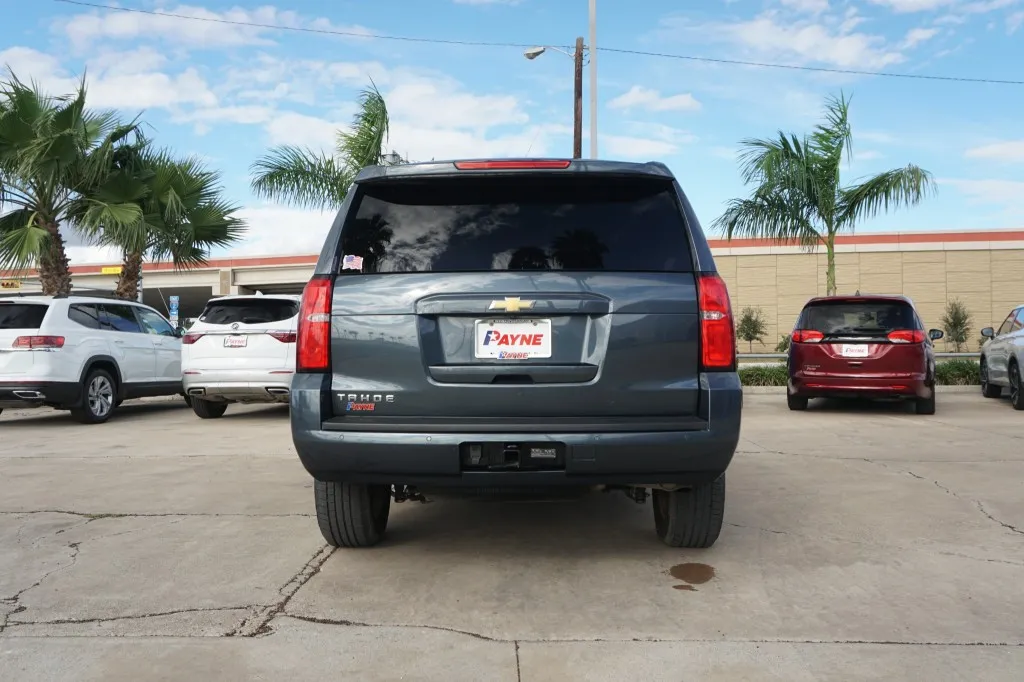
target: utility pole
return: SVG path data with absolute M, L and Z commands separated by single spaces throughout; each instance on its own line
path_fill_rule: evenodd
M 582 124 L 583 106 L 582 102 L 584 41 L 583 37 L 576 38 L 574 57 L 575 66 L 574 81 L 574 115 L 573 138 L 573 158 L 578 159 L 582 157 Z
M 597 123 L 598 117 L 597 80 L 597 46 L 596 23 L 596 0 L 589 0 L 589 69 L 590 127 L 590 157 L 595 160 L 598 156 L 598 127 Z M 579 51 L 579 42 L 576 47 Z

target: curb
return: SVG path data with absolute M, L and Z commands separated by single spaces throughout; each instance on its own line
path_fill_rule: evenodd
M 744 386 L 743 389 L 744 394 L 755 395 L 785 395 L 786 391 L 786 386 Z M 957 385 L 943 386 L 941 385 L 937 387 L 938 394 L 971 394 L 976 393 L 980 394 L 980 387 L 976 385 Z

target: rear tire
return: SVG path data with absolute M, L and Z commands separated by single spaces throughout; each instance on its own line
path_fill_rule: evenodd
M 1024 410 L 1024 395 L 1022 395 L 1022 379 L 1019 365 L 1014 361 L 1009 368 L 1010 390 L 1011 404 L 1015 410 Z
M 807 409 L 809 400 L 807 397 L 794 395 L 787 392 L 787 404 L 789 409 L 793 411 L 802 411 Z
M 324 539 L 334 547 L 362 548 L 377 545 L 384 536 L 388 522 L 391 499 L 390 487 L 385 485 L 369 485 L 315 480 L 314 491 L 318 524 Z
M 70 410 L 73 417 L 82 424 L 96 424 L 106 422 L 110 417 L 118 405 L 117 390 L 116 382 L 109 372 L 103 369 L 94 369 L 88 373 L 82 387 L 82 393 L 79 405 Z
M 1002 394 L 1002 388 L 989 382 L 988 377 L 988 372 L 986 360 L 983 357 L 980 363 L 980 379 L 982 394 L 985 398 L 1000 398 Z
M 934 386 L 930 397 L 925 399 L 918 398 L 915 402 L 915 410 L 918 415 L 934 415 L 936 410 L 936 400 L 935 389 Z
M 213 419 L 222 417 L 227 409 L 227 403 L 223 402 L 217 402 L 195 398 L 191 400 L 191 406 L 195 414 L 202 419 Z
M 656 532 L 659 538 L 668 546 L 680 548 L 709 548 L 714 545 L 719 536 L 723 524 L 725 503 L 725 473 L 713 481 L 696 486 L 691 489 L 671 491 L 653 490 L 653 503 Z

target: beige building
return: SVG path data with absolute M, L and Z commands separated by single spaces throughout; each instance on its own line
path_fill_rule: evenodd
M 865 234 L 838 236 L 836 250 L 836 281 L 839 294 L 870 293 L 901 293 L 912 298 L 927 326 L 939 328 L 947 301 L 958 297 L 973 315 L 972 336 L 980 337 L 980 328 L 999 325 L 1013 307 L 1024 303 L 1024 230 L 1000 230 L 982 232 Z M 826 258 L 822 250 L 811 254 L 797 246 L 780 246 L 753 240 L 714 241 L 712 246 L 718 268 L 727 283 L 737 318 L 745 306 L 761 308 L 769 325 L 768 336 L 764 345 L 754 344 L 754 352 L 771 352 L 781 337 L 791 332 L 803 304 L 812 296 L 826 294 Z
M 1024 303 L 1024 230 L 995 230 L 979 232 L 883 233 L 839 236 L 837 243 L 836 272 L 839 293 L 902 293 L 911 296 L 929 327 L 940 327 L 946 302 L 955 297 L 963 301 L 973 316 L 973 335 L 986 326 L 998 326 L 1013 307 Z M 760 307 L 770 326 L 765 345 L 754 344 L 754 352 L 771 352 L 781 336 L 789 334 L 804 303 L 811 297 L 825 294 L 825 254 L 807 252 L 799 247 L 745 239 L 732 241 L 710 240 L 717 265 L 727 283 L 737 318 L 745 306 Z M 206 268 L 176 273 L 168 263 L 151 263 L 144 266 L 144 302 L 167 312 L 169 296 L 179 296 L 182 317 L 197 315 L 210 296 L 237 293 L 299 293 L 311 275 L 317 255 L 302 255 L 213 259 Z M 72 265 L 75 288 L 80 292 L 112 290 L 117 276 L 106 265 Z M 18 285 L 0 294 L 38 291 L 38 284 L 32 276 L 13 279 L 8 276 L 5 285 Z

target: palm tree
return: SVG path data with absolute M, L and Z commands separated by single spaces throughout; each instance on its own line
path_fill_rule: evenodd
M 247 229 L 244 222 L 232 215 L 240 208 L 222 199 L 219 174 L 204 168 L 202 162 L 193 157 L 178 159 L 166 151 L 153 151 L 145 141 L 126 149 L 114 159 L 115 169 L 100 191 L 135 201 L 141 210 L 141 218 L 132 224 L 106 226 L 91 233 L 101 244 L 119 247 L 123 254 L 123 262 L 115 290 L 115 297 L 131 300 L 137 298 L 143 263 L 148 258 L 152 260 L 170 260 L 178 270 L 205 265 L 211 248 L 228 246 L 238 241 Z
M 337 131 L 336 147 L 333 155 L 292 146 L 281 146 L 273 149 L 252 165 L 252 188 L 255 194 L 263 198 L 309 208 L 323 209 L 340 207 L 356 174 L 363 167 L 382 164 L 385 158 L 384 147 L 388 137 L 389 117 L 384 98 L 371 81 L 371 87 L 360 93 L 359 108 L 348 131 Z
M 141 213 L 137 204 L 97 194 L 96 189 L 107 179 L 113 155 L 139 133 L 137 121 L 123 124 L 113 112 L 93 112 L 86 109 L 86 91 L 84 78 L 74 95 L 52 97 L 44 94 L 34 85 L 26 85 L 12 75 L 0 85 L 0 270 L 19 271 L 36 266 L 43 293 L 49 295 L 67 295 L 72 286 L 63 230 L 68 228 L 86 230 L 102 225 L 119 226 L 137 221 Z
M 809 137 L 800 138 L 780 131 L 777 139 L 748 139 L 741 142 L 744 149 L 740 156 L 742 176 L 745 184 L 755 184 L 751 198 L 731 200 L 725 213 L 715 221 L 716 227 L 723 229 L 730 240 L 735 236 L 756 237 L 785 242 L 796 241 L 808 248 L 824 246 L 827 257 L 827 295 L 835 295 L 835 236 L 842 231 L 853 231 L 857 222 L 893 208 L 916 205 L 935 188 L 930 173 L 914 165 L 887 171 L 849 186 L 841 186 L 840 169 L 844 153 L 849 157 L 852 147 L 852 133 L 849 121 L 849 100 L 841 95 L 827 98 L 824 122 L 816 127 Z

